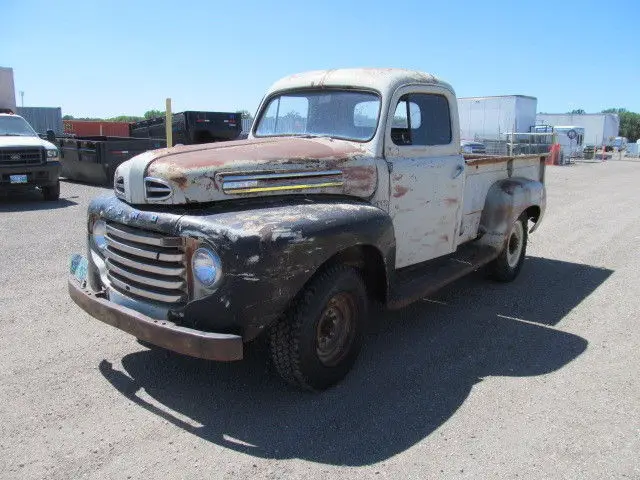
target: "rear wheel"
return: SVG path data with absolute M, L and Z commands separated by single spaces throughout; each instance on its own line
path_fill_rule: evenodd
M 60 193 L 60 182 L 59 180 L 53 185 L 51 185 L 42 187 L 43 198 L 47 201 L 55 201 L 59 199 Z
M 353 365 L 359 352 L 365 322 L 368 300 L 365 286 L 358 271 L 345 265 L 339 265 L 328 269 L 311 281 L 289 310 L 270 330 L 269 336 L 271 355 L 275 368 L 283 379 L 294 386 L 307 390 L 323 390 L 335 384 L 345 377 Z
M 526 216 L 522 216 L 514 222 L 510 231 L 509 236 L 504 249 L 496 259 L 488 265 L 488 272 L 490 277 L 496 281 L 505 282 L 509 282 L 513 280 L 518 276 L 525 258 L 527 242 L 527 220 Z

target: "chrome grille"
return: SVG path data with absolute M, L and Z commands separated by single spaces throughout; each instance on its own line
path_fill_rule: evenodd
M 170 198 L 172 194 L 172 190 L 169 184 L 163 180 L 158 179 L 150 177 L 145 177 L 145 192 L 147 199 L 162 200 Z
M 124 179 L 122 176 L 119 176 L 115 179 L 114 184 L 114 188 L 116 196 L 120 197 L 124 197 L 125 196 L 125 192 Z
M 0 165 L 5 166 L 39 165 L 45 161 L 45 153 L 44 149 L 38 148 L 2 148 L 0 151 Z
M 161 234 L 131 227 L 108 221 L 106 229 L 107 248 L 103 251 L 106 258 L 107 274 L 112 287 L 124 295 L 141 297 L 159 302 L 172 304 L 184 302 L 187 298 L 186 259 L 182 238 L 165 236 Z

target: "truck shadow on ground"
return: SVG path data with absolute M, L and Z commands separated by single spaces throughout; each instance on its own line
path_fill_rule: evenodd
M 104 359 L 98 368 L 111 384 L 130 400 L 176 425 L 210 442 L 257 457 L 278 459 L 297 458 L 326 464 L 359 466 L 383 461 L 411 447 L 429 435 L 451 417 L 463 403 L 475 384 L 490 376 L 526 377 L 546 374 L 560 369 L 584 352 L 588 344 L 584 338 L 552 328 L 608 278 L 613 271 L 530 256 L 520 277 L 509 285 L 486 282 L 478 273 L 449 286 L 432 299 L 415 304 L 399 312 L 379 314 L 372 322 L 372 329 L 356 367 L 342 384 L 320 394 L 300 393 L 285 386 L 271 373 L 260 347 L 250 349 L 244 361 L 231 364 L 218 364 L 153 350 L 138 351 L 122 358 L 123 371 L 117 370 Z
M 76 196 L 65 198 L 61 198 L 55 201 L 45 201 L 39 191 L 30 191 L 11 194 L 8 196 L 0 196 L 0 212 L 6 213 L 13 212 L 29 211 L 52 210 L 78 205 L 78 204 L 69 198 L 79 198 Z

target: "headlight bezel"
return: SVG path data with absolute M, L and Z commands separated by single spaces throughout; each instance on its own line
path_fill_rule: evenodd
M 191 271 L 193 276 L 194 282 L 200 287 L 210 291 L 217 289 L 223 277 L 222 262 L 219 256 L 215 250 L 206 244 L 201 244 L 194 250 L 190 260 Z M 196 264 L 199 260 L 204 261 L 209 261 L 209 265 L 208 268 L 212 270 L 207 277 L 211 278 L 208 280 L 197 273 L 203 271 L 201 270 L 208 267 L 205 265 L 200 265 L 199 268 Z
M 46 160 L 49 161 L 57 161 L 59 158 L 59 151 L 57 148 L 51 149 L 47 148 L 46 151 Z
M 92 223 L 90 232 L 92 245 L 95 247 L 97 252 L 102 255 L 104 251 L 107 247 L 106 236 L 106 230 L 107 222 L 102 218 L 96 218 L 94 222 Z M 98 231 L 96 234 L 96 229 Z

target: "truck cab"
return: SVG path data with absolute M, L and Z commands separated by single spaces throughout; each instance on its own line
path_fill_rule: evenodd
M 5 109 L 0 115 L 0 194 L 37 188 L 42 192 L 45 200 L 54 201 L 59 198 L 60 190 L 59 176 L 60 172 L 59 152 L 56 146 L 48 141 L 41 139 L 25 119 L 18 115 L 13 114 L 11 110 Z
M 544 156 L 461 155 L 456 95 L 450 85 L 426 73 L 396 69 L 348 69 L 308 72 L 283 78 L 267 90 L 247 140 L 171 148 L 144 153 L 122 164 L 114 174 L 114 195 L 93 200 L 88 212 L 88 254 L 73 256 L 69 289 L 72 299 L 95 318 L 125 331 L 150 344 L 201 358 L 226 361 L 242 359 L 245 344 L 263 335 L 269 339 L 272 359 L 282 378 L 301 388 L 315 390 L 327 388 L 345 376 L 355 361 L 368 320 L 367 309 L 371 300 L 398 309 L 481 267 L 500 282 L 514 280 L 523 265 L 528 235 L 539 225 L 545 207 Z

